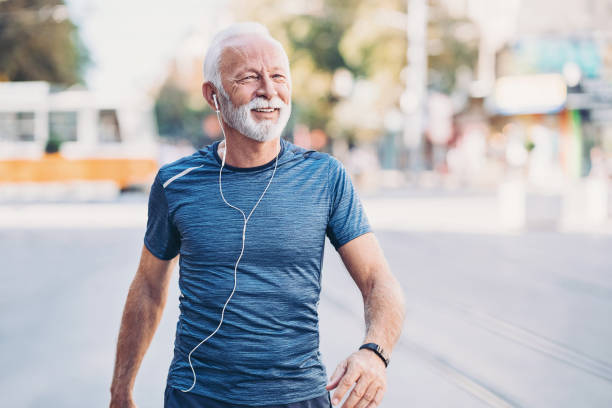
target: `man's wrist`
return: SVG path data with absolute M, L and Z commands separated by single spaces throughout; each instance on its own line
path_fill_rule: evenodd
M 359 347 L 360 350 L 365 349 L 370 351 L 377 355 L 383 362 L 387 368 L 390 362 L 390 358 L 389 356 L 381 346 L 375 343 L 366 343 Z
M 120 400 L 131 399 L 133 395 L 132 389 L 129 385 L 121 384 L 112 384 L 110 390 L 112 400 Z
M 111 400 L 119 400 L 117 401 L 127 400 L 132 398 L 132 393 L 129 391 L 111 391 Z

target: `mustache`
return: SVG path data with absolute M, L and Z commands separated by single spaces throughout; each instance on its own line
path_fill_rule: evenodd
M 275 109 L 280 109 L 288 107 L 278 96 L 274 96 L 269 100 L 264 97 L 259 96 L 255 98 L 249 102 L 248 102 L 247 106 L 249 110 L 254 109 L 270 108 Z

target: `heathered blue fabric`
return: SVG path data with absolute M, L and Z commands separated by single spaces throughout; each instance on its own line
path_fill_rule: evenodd
M 276 174 L 267 192 L 247 224 L 245 251 L 238 267 L 236 292 L 227 307 L 222 325 L 218 332 L 191 355 L 198 381 L 192 393 L 231 403 L 258 406 L 290 403 L 324 395 L 327 375 L 319 354 L 318 308 L 321 285 L 321 270 L 326 234 L 336 249 L 371 229 L 349 176 L 340 162 L 327 154 L 304 150 L 282 139 Z M 149 217 L 144 241 L 150 252 L 160 259 L 171 259 L 180 253 L 180 315 L 176 331 L 174 357 L 169 369 L 168 384 L 179 389 L 191 388 L 193 377 L 188 361 L 188 353 L 218 326 L 223 305 L 233 289 L 235 263 L 241 251 L 243 218 L 238 211 L 226 205 L 220 196 L 218 178 L 221 161 L 216 152 L 218 141 L 195 153 L 161 168 L 152 186 L 149 201 Z M 248 215 L 268 183 L 274 167 L 274 160 L 264 165 L 248 169 L 224 166 L 222 179 L 223 193 L 228 202 L 240 208 Z M 195 169 L 171 181 L 164 189 L 163 184 L 189 168 Z
M 229 403 L 223 402 L 199 395 L 191 393 L 185 393 L 167 385 L 164 395 L 164 408 L 250 408 L 250 405 L 238 405 L 235 403 Z M 317 397 L 303 401 L 286 404 L 267 405 L 263 408 L 332 408 L 329 392 Z

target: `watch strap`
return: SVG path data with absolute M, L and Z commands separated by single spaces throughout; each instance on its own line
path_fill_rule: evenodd
M 359 347 L 360 351 L 362 349 L 367 349 L 373 351 L 384 363 L 386 368 L 387 367 L 388 367 L 390 360 L 387 356 L 382 347 L 375 343 L 366 343 Z

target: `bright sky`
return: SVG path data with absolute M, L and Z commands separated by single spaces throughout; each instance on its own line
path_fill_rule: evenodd
M 93 62 L 86 76 L 88 85 L 91 89 L 114 92 L 121 91 L 146 91 L 156 82 L 163 78 L 166 71 L 168 62 L 175 54 L 183 39 L 192 32 L 204 30 L 214 22 L 218 23 L 218 11 L 222 9 L 223 2 L 211 0 L 176 0 L 170 1 L 152 0 L 67 0 L 71 18 L 80 28 L 81 37 L 90 51 Z

